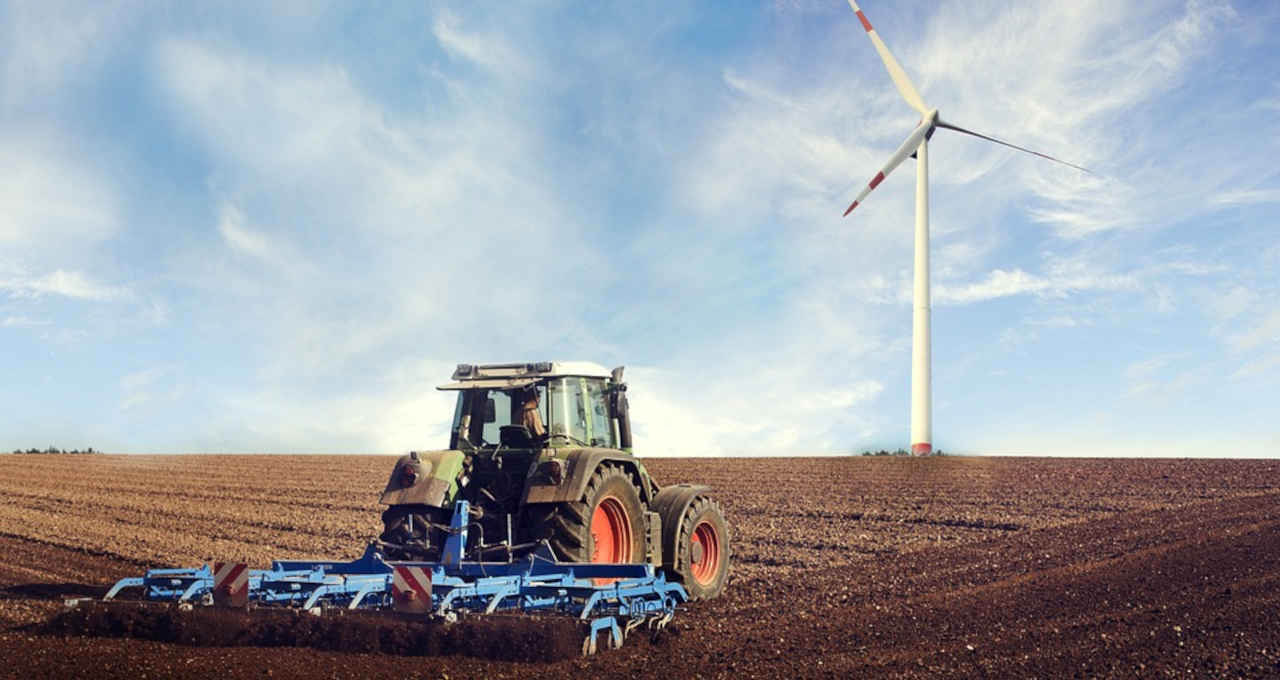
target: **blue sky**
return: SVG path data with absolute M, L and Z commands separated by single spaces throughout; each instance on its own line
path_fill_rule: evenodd
M 913 167 L 909 160 L 846 220 L 839 214 L 918 121 L 898 95 L 848 5 L 836 0 L 768 3 L 393 3 L 372 10 L 363 3 L 110 3 L 10 2 L 0 5 L 0 419 L 0 447 L 60 446 L 143 452 L 390 452 L 443 446 L 451 399 L 434 391 L 456 363 L 579 358 L 628 367 L 639 454 L 681 455 L 833 453 L 908 445 Z M 924 96 L 947 120 L 1089 166 L 1092 176 L 941 130 L 931 148 L 934 321 L 934 446 L 950 451 L 1094 455 L 1280 455 L 1280 172 L 1279 6 L 1269 2 L 867 2 L 864 9 Z

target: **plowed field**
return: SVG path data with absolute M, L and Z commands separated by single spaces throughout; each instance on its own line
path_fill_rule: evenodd
M 1269 461 L 1097 460 L 979 458 L 697 459 L 645 461 L 660 482 L 694 481 L 711 484 L 733 528 L 734 562 L 725 597 L 681 608 L 674 629 L 654 643 L 638 636 L 619 651 L 556 663 L 501 662 L 465 657 L 405 657 L 266 647 L 201 648 L 135 640 L 48 636 L 26 627 L 58 611 L 65 596 L 101 594 L 110 582 L 153 566 L 193 566 L 216 558 L 242 558 L 261 566 L 278 557 L 355 558 L 379 529 L 378 497 L 394 458 L 348 456 L 0 456 L 0 677 L 229 677 L 448 678 L 757 677 L 1199 677 L 1280 676 L 1280 463 Z

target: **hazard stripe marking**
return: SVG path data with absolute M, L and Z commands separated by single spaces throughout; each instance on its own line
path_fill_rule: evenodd
M 403 598 L 411 600 L 416 599 L 424 603 L 430 604 L 431 582 L 431 575 L 425 568 L 417 567 L 396 566 L 393 572 L 393 595 L 398 599 Z
M 249 577 L 247 564 L 243 563 L 215 563 L 214 586 L 215 590 L 221 588 L 232 595 L 247 589 Z

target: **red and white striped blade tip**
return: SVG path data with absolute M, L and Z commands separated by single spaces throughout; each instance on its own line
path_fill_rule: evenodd
M 854 0 L 849 0 L 849 4 L 854 11 L 871 41 L 896 87 L 907 103 L 921 113 L 925 114 L 928 108 L 903 68 L 890 51 Z

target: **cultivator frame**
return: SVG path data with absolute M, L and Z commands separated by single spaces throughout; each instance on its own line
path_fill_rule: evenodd
M 470 507 L 466 501 L 457 502 L 440 562 L 385 561 L 375 541 L 355 561 L 276 560 L 269 569 L 249 569 L 245 563 L 217 563 L 189 569 L 152 569 L 142 577 L 120 579 L 102 599 L 112 601 L 125 589 L 142 588 L 145 600 L 178 603 L 180 607 L 209 606 L 236 607 L 289 607 L 320 615 L 327 608 L 358 609 L 391 609 L 400 616 L 454 622 L 461 616 L 511 612 L 548 613 L 576 617 L 584 626 L 583 654 L 588 655 L 597 651 L 599 633 L 608 632 L 606 643 L 610 648 L 620 647 L 628 634 L 637 629 L 660 630 L 670 622 L 678 605 L 689 600 L 685 590 L 648 564 L 559 563 L 545 541 L 525 557 L 507 562 L 464 562 Z

